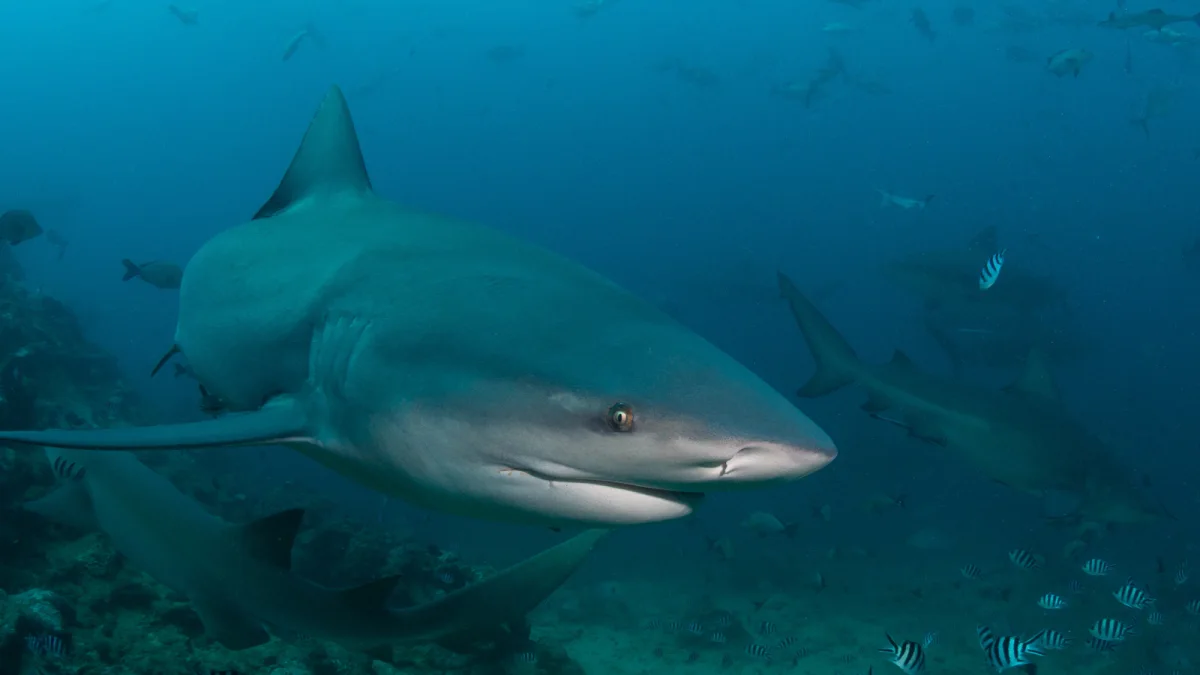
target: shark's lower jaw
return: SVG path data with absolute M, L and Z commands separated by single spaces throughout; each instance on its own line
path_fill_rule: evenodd
M 512 505 L 538 520 L 543 518 L 549 522 L 596 526 L 617 526 L 653 523 L 686 517 L 692 514 L 705 498 L 704 493 L 674 491 L 599 480 L 557 478 L 519 469 L 507 469 L 504 474 L 512 481 L 514 490 L 505 490 L 517 503 Z

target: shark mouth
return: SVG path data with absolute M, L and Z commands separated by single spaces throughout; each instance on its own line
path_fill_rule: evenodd
M 552 476 L 528 469 L 516 468 L 510 468 L 509 471 L 520 473 L 550 485 L 570 486 L 575 485 L 606 489 L 647 497 L 677 504 L 689 508 L 694 509 L 702 503 L 706 495 L 702 492 L 687 492 L 662 488 L 655 488 L 621 482 L 578 478 L 565 478 Z

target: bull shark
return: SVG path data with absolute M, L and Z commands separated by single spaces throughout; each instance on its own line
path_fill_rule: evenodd
M 1025 372 L 1005 390 L 992 390 L 934 376 L 921 371 L 903 352 L 897 351 L 890 363 L 874 366 L 862 363 L 849 344 L 787 277 L 779 274 L 780 289 L 816 361 L 816 373 L 798 392 L 799 397 L 819 397 L 851 384 L 859 385 L 869 394 L 863 410 L 877 418 L 906 428 L 913 437 L 939 445 L 961 456 L 993 480 L 1024 492 L 1046 497 L 1068 496 L 1075 516 L 1111 523 L 1134 523 L 1152 521 L 1168 514 L 1141 492 L 1103 443 L 1069 416 L 1043 358 L 1034 351 L 1027 360 Z
M 271 639 L 265 626 L 336 642 L 351 648 L 369 649 L 390 644 L 441 641 L 461 644 L 502 624 L 519 620 L 566 580 L 607 531 L 591 529 L 480 582 L 426 604 L 395 609 L 386 604 L 400 578 L 389 577 L 343 591 L 325 588 L 296 576 L 290 569 L 292 546 L 305 512 L 297 508 L 241 525 L 228 524 L 179 492 L 169 480 L 145 466 L 131 453 L 47 449 L 46 454 L 64 485 L 42 499 L 26 504 L 27 509 L 55 521 L 81 528 L 102 530 L 111 540 L 114 547 L 136 566 L 165 585 L 187 596 L 202 620 L 208 635 L 230 649 L 241 650 L 262 644 Z
M 1032 313 L 1051 308 L 1065 307 L 1065 292 L 1048 278 L 1032 274 L 1023 269 L 1018 255 L 1006 262 L 1002 281 L 986 291 L 981 291 L 978 282 L 979 272 L 990 256 L 1000 250 L 995 227 L 988 227 L 976 234 L 965 247 L 938 251 L 927 251 L 887 263 L 882 270 L 890 281 L 922 298 L 928 308 L 957 307 L 966 304 L 1002 306 L 1025 313 Z
M 124 429 L 3 432 L 0 440 L 62 448 L 136 450 L 282 444 L 302 452 L 364 486 L 433 509 L 469 516 L 539 525 L 627 525 L 679 518 L 691 514 L 706 492 L 774 484 L 808 475 L 833 461 L 837 449 L 822 429 L 750 370 L 655 307 L 573 261 L 497 231 L 403 208 L 374 193 L 348 108 L 340 89 L 333 87 L 322 102 L 277 190 L 251 221 L 224 231 L 205 243 L 185 267 L 173 351 L 184 354 L 201 387 L 233 414 L 202 422 Z
M 1156 8 L 1141 12 L 1119 15 L 1115 12 L 1110 12 L 1109 17 L 1097 23 L 1098 26 L 1121 30 L 1133 28 L 1144 27 L 1161 30 L 1166 26 L 1176 23 L 1193 22 L 1200 27 L 1200 12 L 1190 16 L 1168 14 L 1161 9 Z

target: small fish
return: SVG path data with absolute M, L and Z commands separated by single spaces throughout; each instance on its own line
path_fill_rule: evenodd
M 198 10 L 191 8 L 183 8 L 173 4 L 168 6 L 168 11 L 178 19 L 183 25 L 196 25 L 198 22 Z
M 937 631 L 931 631 L 927 632 L 922 641 L 924 647 L 927 649 L 936 644 L 939 639 L 939 635 Z
M 1070 638 L 1055 630 L 1044 630 L 1041 635 L 1041 644 L 1045 649 L 1058 650 L 1062 650 L 1068 647 L 1071 642 Z
M 1020 569 L 1025 570 L 1033 570 L 1041 568 L 1044 563 L 1042 558 L 1023 549 L 1013 549 L 1008 555 L 1011 562 Z
M 1115 651 L 1115 644 L 1112 642 L 1099 639 L 1090 635 L 1085 644 L 1094 651 L 1101 653 Z
M 687 626 L 687 631 L 694 635 L 703 635 L 705 632 L 705 627 L 701 622 L 697 621 L 690 621 Z
M 1094 558 L 1089 560 L 1082 565 L 1082 571 L 1089 576 L 1107 576 L 1116 568 L 1106 561 L 1098 558 Z
M 923 647 L 918 642 L 906 641 L 898 645 L 889 635 L 884 635 L 890 643 L 890 647 L 878 649 L 882 653 L 890 655 L 890 661 L 907 675 L 912 675 L 923 671 L 925 664 L 925 655 Z
M 975 581 L 982 578 L 982 570 L 977 566 L 973 564 L 968 564 L 959 569 L 960 573 L 964 578 Z
M 1066 608 L 1068 604 L 1062 597 L 1052 593 L 1047 593 L 1040 597 L 1036 604 L 1041 608 L 1049 610 L 1061 610 Z
M 759 634 L 766 636 L 774 635 L 777 631 L 777 627 L 772 622 L 764 620 L 759 625 L 758 630 Z
M 785 649 L 798 641 L 794 636 L 789 636 L 782 639 L 776 644 L 779 649 Z
M 1006 249 L 1003 249 L 990 257 L 980 272 L 979 283 L 980 290 L 988 290 L 995 284 L 999 276 L 1005 261 Z
M 733 624 L 733 616 L 727 612 L 723 612 L 715 617 L 714 623 L 720 628 L 727 628 Z
M 6 241 L 15 246 L 23 242 L 41 235 L 43 230 L 32 213 L 26 210 L 9 210 L 0 215 L 0 240 Z
M 1189 578 L 1188 571 L 1187 562 L 1183 561 L 1180 565 L 1175 574 L 1173 579 L 1176 586 L 1180 586 L 1187 582 Z
M 752 643 L 746 646 L 745 653 L 754 658 L 761 659 L 767 661 L 771 660 L 770 648 L 766 646 L 756 643 Z
M 918 199 L 906 197 L 888 192 L 880 189 L 875 189 L 881 196 L 880 208 L 885 208 L 889 206 L 896 206 L 905 210 L 917 209 L 918 210 L 924 210 L 934 198 L 936 195 L 928 195 L 922 199 Z
M 1191 600 L 1185 607 L 1186 612 L 1192 615 L 1200 615 L 1200 600 Z
M 48 634 L 43 634 L 39 635 L 30 635 L 25 637 L 25 645 L 29 652 L 41 657 L 56 658 L 61 658 L 66 654 L 67 650 L 66 644 L 62 638 L 56 635 Z
M 1158 626 L 1163 625 L 1164 621 L 1164 616 L 1161 611 L 1155 610 L 1148 613 L 1147 620 L 1147 624 Z
M 1107 642 L 1119 642 L 1125 640 L 1126 637 L 1133 632 L 1133 629 L 1119 620 L 1109 618 L 1097 620 L 1090 629 L 1090 634 L 1097 639 Z
M 45 230 L 46 239 L 48 243 L 58 249 L 57 260 L 62 260 L 69 245 L 69 241 L 59 232 L 53 229 Z
M 122 262 L 126 270 L 121 281 L 128 281 L 134 278 L 140 278 L 147 283 L 160 289 L 180 289 L 183 271 L 179 266 L 173 263 L 154 261 L 142 264 L 136 264 L 125 258 Z
M 1088 50 L 1079 48 L 1072 48 L 1060 51 L 1049 57 L 1046 64 L 1047 70 L 1058 77 L 1062 77 L 1068 74 L 1078 77 L 1083 67 L 1094 58 L 1094 54 Z
M 1113 595 L 1119 603 L 1133 609 L 1141 610 L 1149 604 L 1153 604 L 1154 600 L 1134 584 L 1132 580 L 1128 580 L 1125 585 L 1113 593 Z
M 724 632 L 719 631 L 715 631 L 708 636 L 708 640 L 712 643 L 717 644 L 725 644 L 727 641 L 727 637 Z
M 984 652 L 987 663 L 999 673 L 1010 668 L 1027 666 L 1032 664 L 1031 657 L 1044 655 L 1042 648 L 1042 640 L 1045 632 L 1040 632 L 1027 640 L 1015 637 L 997 637 L 987 626 L 978 626 L 977 631 L 980 645 Z
M 1071 579 L 1068 583 L 1068 589 L 1070 593 L 1075 594 L 1082 594 L 1084 591 L 1082 584 L 1078 579 Z
M 762 537 L 781 533 L 793 538 L 798 530 L 798 523 L 785 524 L 769 512 L 757 511 L 752 513 L 741 523 L 741 527 L 754 532 Z

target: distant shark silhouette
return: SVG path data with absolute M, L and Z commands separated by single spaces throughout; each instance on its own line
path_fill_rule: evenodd
M 393 609 L 386 605 L 400 578 L 390 577 L 346 590 L 327 589 L 302 579 L 290 570 L 293 542 L 304 514 L 301 509 L 288 510 L 244 525 L 227 524 L 178 491 L 166 478 L 144 466 L 134 455 L 124 452 L 102 453 L 47 449 L 47 456 L 65 484 L 44 498 L 27 504 L 25 508 L 55 521 L 107 533 L 115 548 L 145 573 L 189 598 L 210 636 L 232 650 L 244 649 L 269 641 L 266 625 L 366 650 L 394 643 L 426 641 L 460 642 L 524 616 L 567 579 L 606 531 L 592 529 L 484 580 L 424 605 Z
M 899 350 L 888 364 L 873 366 L 862 363 L 849 344 L 787 277 L 780 274 L 780 288 L 815 359 L 817 372 L 797 393 L 802 397 L 822 396 L 852 383 L 865 388 L 869 397 L 862 409 L 875 417 L 907 429 L 912 436 L 945 447 L 961 456 L 989 477 L 1014 489 L 1041 496 L 1070 495 L 1076 515 L 1106 522 L 1129 523 L 1155 520 L 1170 514 L 1140 491 L 1127 468 L 1120 465 L 1099 439 L 1069 417 L 1043 358 L 1035 351 L 1028 357 L 1024 374 L 1005 390 L 991 390 L 933 376 L 921 371 Z
M 735 360 L 661 311 L 576 263 L 493 230 L 410 211 L 379 197 L 372 189 L 345 98 L 335 86 L 323 101 L 279 187 L 251 221 L 215 236 L 194 255 L 184 272 L 175 342 L 203 389 L 237 414 L 206 422 L 125 429 L 0 433 L 0 440 L 78 449 L 136 449 L 202 448 L 279 443 L 303 452 L 364 486 L 448 513 L 534 524 L 628 525 L 690 515 L 706 491 L 740 489 L 803 477 L 827 465 L 837 453 L 828 436 L 784 397 Z

